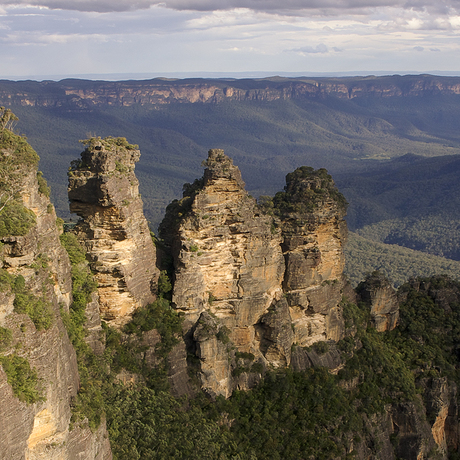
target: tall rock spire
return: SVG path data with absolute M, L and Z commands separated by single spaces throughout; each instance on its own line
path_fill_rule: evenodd
M 143 205 L 138 189 L 138 181 L 134 173 L 134 167 L 140 156 L 137 146 L 130 145 L 124 138 L 93 138 L 84 142 L 86 147 L 81 156 L 81 160 L 74 161 L 69 172 L 69 190 L 70 210 L 81 218 L 76 227 L 77 236 L 86 248 L 91 267 L 98 283 L 102 318 L 112 324 L 120 326 L 127 322 L 134 310 L 154 300 L 158 273 L 156 266 L 156 253 L 147 222 L 143 214 Z
M 277 193 L 273 201 L 276 213 L 279 216 L 283 239 L 282 246 L 286 264 L 283 286 L 290 308 L 296 343 L 301 346 L 308 346 L 319 340 L 341 340 L 343 332 L 343 322 L 339 305 L 344 284 L 343 275 L 345 261 L 343 249 L 347 236 L 347 228 L 344 219 L 347 204 L 345 199 L 337 189 L 331 177 L 325 169 L 314 170 L 310 167 L 303 166 L 286 176 L 286 184 L 285 191 Z

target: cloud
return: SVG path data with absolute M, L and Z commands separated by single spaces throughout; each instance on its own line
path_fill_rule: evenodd
M 279 0 L 169 0 L 162 1 L 152 0 L 13 0 L 0 0 L 0 5 L 28 5 L 44 7 L 51 9 L 58 9 L 100 13 L 130 11 L 145 9 L 155 5 L 160 5 L 171 9 L 180 10 L 208 11 L 227 10 L 237 8 L 247 8 L 255 11 L 276 13 L 281 12 L 310 12 L 314 11 L 321 13 L 338 14 L 347 10 L 368 10 L 383 7 L 397 7 L 419 11 L 427 10 L 441 14 L 447 14 L 453 11 L 460 11 L 460 0 L 286 0 L 280 5 Z
M 306 46 L 301 48 L 293 49 L 292 51 L 309 54 L 319 54 L 317 53 L 323 54 L 328 52 L 328 48 L 327 47 L 324 43 L 320 43 L 315 47 L 310 46 Z
M 132 11 L 142 9 L 146 9 L 155 4 L 160 3 L 152 0 L 94 0 L 96 1 L 90 0 L 0 0 L 0 5 L 18 5 L 25 6 L 29 5 L 42 7 L 50 9 L 56 9 L 77 11 L 86 12 L 97 12 L 101 13 L 110 12 Z
M 425 49 L 421 46 L 417 46 L 413 47 L 414 50 L 419 52 L 423 52 L 424 50 Z

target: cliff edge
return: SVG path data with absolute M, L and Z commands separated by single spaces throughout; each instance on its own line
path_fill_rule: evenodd
M 52 460 L 63 459 L 107 460 L 112 458 L 104 423 L 94 432 L 84 425 L 71 429 L 71 406 L 80 384 L 75 353 L 61 319 L 61 312 L 68 313 L 72 301 L 69 259 L 59 240 L 61 225 L 49 200 L 49 189 L 37 169 L 38 156 L 23 138 L 14 134 L 4 126 L 0 131 L 0 170 L 2 177 L 0 211 L 0 300 L 0 459 Z

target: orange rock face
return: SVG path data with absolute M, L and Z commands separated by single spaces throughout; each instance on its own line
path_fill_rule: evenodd
M 143 207 L 138 188 L 138 182 L 134 173 L 134 165 L 138 161 L 140 153 L 135 146 L 131 146 L 123 139 L 91 139 L 79 161 L 74 162 L 73 167 L 69 172 L 69 195 L 71 212 L 78 214 L 82 219 L 76 227 L 77 236 L 85 246 L 89 257 L 91 266 L 99 286 L 100 306 L 103 319 L 117 326 L 121 326 L 128 321 L 134 310 L 154 300 L 154 295 L 158 272 L 156 265 L 156 255 L 147 222 L 143 214 Z
M 189 330 L 195 331 L 190 348 L 195 348 L 200 359 L 202 385 L 211 392 L 228 396 L 234 387 L 245 387 L 240 378 L 236 380 L 234 353 L 215 338 L 225 329 L 228 333 L 228 338 L 237 353 L 253 357 L 256 363 L 278 367 L 288 366 L 291 358 L 291 345 L 296 344 L 306 346 L 320 340 L 338 340 L 344 335 L 340 306 L 344 259 L 342 250 L 346 235 L 346 228 L 343 220 L 344 210 L 336 198 L 341 198 L 327 173 L 305 170 L 301 185 L 296 174 L 289 176 L 285 196 L 277 195 L 269 207 L 259 205 L 245 191 L 240 172 L 222 150 L 210 150 L 203 178 L 185 186 L 184 199 L 171 203 L 160 229 L 160 235 L 171 249 L 174 261 L 175 277 L 172 301 L 174 308 L 184 313 Z M 317 190 L 310 197 L 301 192 L 299 196 L 291 196 L 291 188 L 298 187 Z M 210 330 L 215 331 L 211 334 L 202 333 Z

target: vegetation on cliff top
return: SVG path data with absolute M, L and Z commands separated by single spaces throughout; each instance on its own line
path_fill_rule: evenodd
M 36 221 L 34 213 L 23 205 L 20 191 L 24 185 L 24 179 L 32 168 L 36 168 L 39 159 L 37 154 L 28 143 L 24 137 L 15 134 L 11 131 L 17 118 L 10 110 L 0 106 L 0 238 L 8 236 L 22 236 L 27 234 Z
M 343 195 L 339 192 L 327 170 L 323 168 L 316 170 L 311 167 L 303 166 L 286 175 L 286 185 L 283 191 L 276 193 L 275 197 L 271 199 L 265 196 L 259 200 L 260 205 L 269 213 L 274 213 L 281 217 L 294 213 L 304 214 L 312 212 L 328 202 L 333 202 L 340 210 L 346 211 L 347 203 Z

